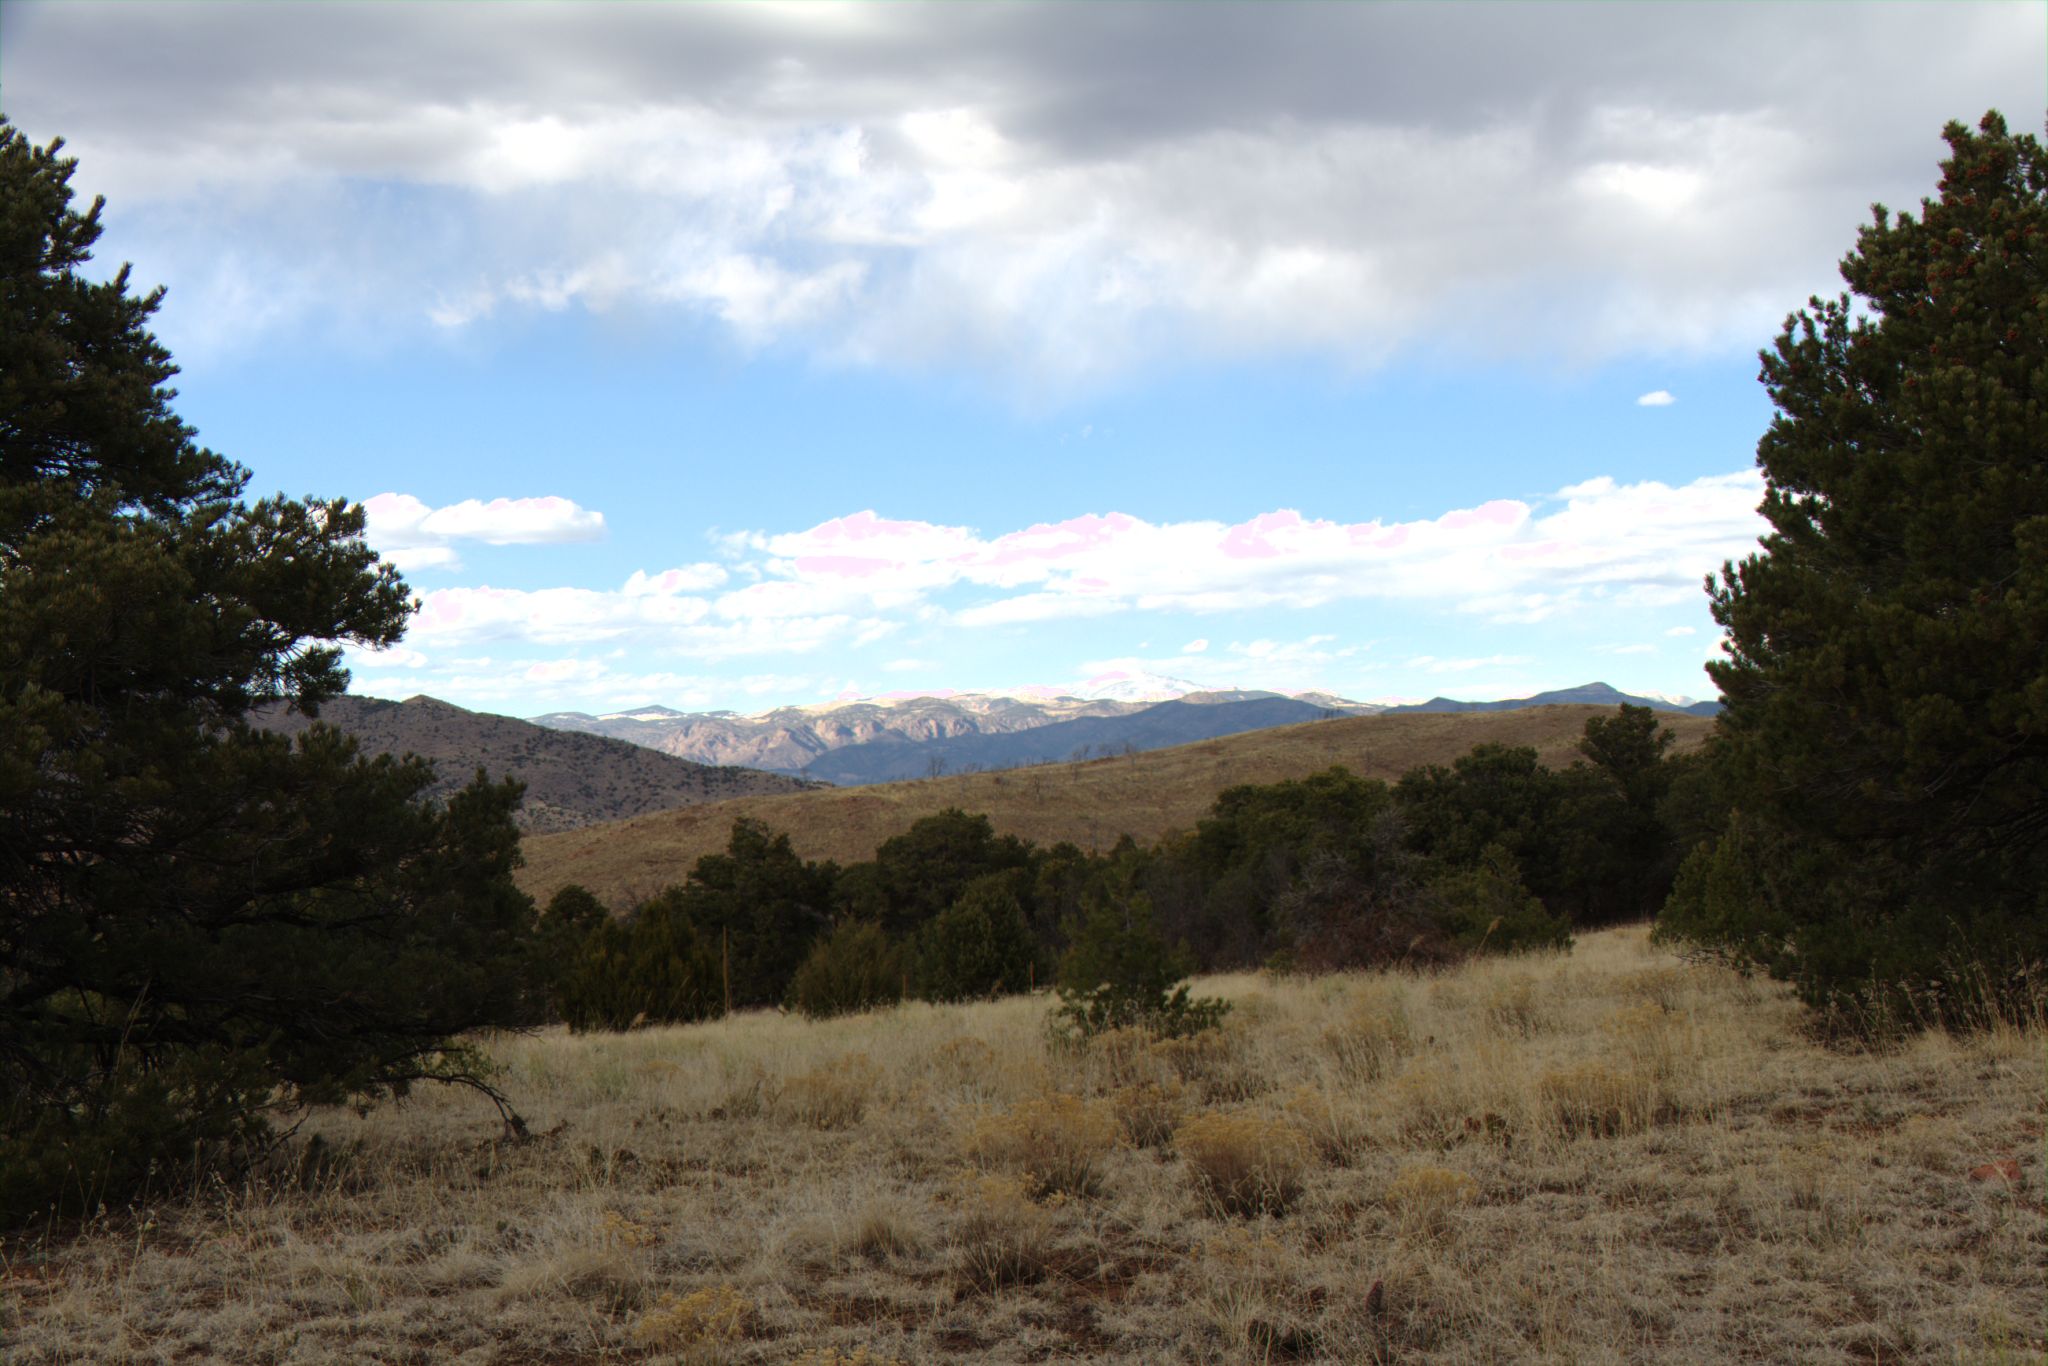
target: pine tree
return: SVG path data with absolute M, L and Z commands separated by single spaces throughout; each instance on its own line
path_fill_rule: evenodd
M 1727 631 L 1729 658 L 1709 667 L 1728 705 L 1721 727 L 1736 817 L 1717 851 L 1696 853 L 1669 911 L 1667 932 L 1704 940 L 1796 980 L 1815 1004 L 1879 998 L 1953 1017 L 1970 1003 L 2010 1006 L 2048 955 L 2048 156 L 2034 136 L 2014 136 L 1994 111 L 1973 131 L 1952 122 L 1938 192 L 1916 216 L 1879 207 L 1840 269 L 1851 291 L 1792 315 L 1761 367 L 1776 413 L 1758 448 L 1769 530 L 1762 550 L 1708 583 L 1715 617 Z
M 364 759 L 345 736 L 317 725 L 294 743 L 247 726 L 253 707 L 283 701 L 311 714 L 346 686 L 340 644 L 389 645 L 400 638 L 411 606 L 405 584 L 362 543 L 362 511 L 341 501 L 241 500 L 249 474 L 201 445 L 172 411 L 172 360 L 147 329 L 162 294 L 132 295 L 126 269 L 99 283 L 81 274 L 100 229 L 101 202 L 76 213 L 60 142 L 37 149 L 0 118 L 0 1221 L 124 1194 L 170 1163 L 185 1171 L 261 1139 L 272 1108 L 387 1094 L 429 1077 L 486 1084 L 456 1039 L 472 1027 L 517 1021 L 531 1006 L 523 955 L 533 907 L 514 887 L 516 785 L 477 782 L 439 809 L 419 802 L 433 775 L 424 762 Z

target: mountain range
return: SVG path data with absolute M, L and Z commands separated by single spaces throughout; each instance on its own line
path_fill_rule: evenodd
M 845 787 L 1142 751 L 1334 716 L 1510 710 L 1550 704 L 1637 705 L 1695 715 L 1713 715 L 1720 705 L 1625 694 L 1602 682 L 1505 701 L 1468 702 L 1445 698 L 1392 707 L 1317 693 L 1287 695 L 1256 690 L 1204 691 L 1181 680 L 1121 675 L 1099 685 L 1095 696 L 974 694 L 856 699 L 743 715 L 729 711 L 690 713 L 653 705 L 601 715 L 564 711 L 531 718 L 536 725 L 621 740 L 701 763 L 740 764 Z
M 747 796 L 768 796 L 805 790 L 814 785 L 794 777 L 747 768 L 708 766 L 615 739 L 551 729 L 508 717 L 472 712 L 423 695 L 400 702 L 344 695 L 321 706 L 320 719 L 354 736 L 369 754 L 417 754 L 436 763 L 436 780 L 428 795 L 443 798 L 468 783 L 480 767 L 497 779 L 512 776 L 527 786 L 515 819 L 522 830 L 532 833 L 565 831 L 656 811 Z M 259 728 L 293 735 L 313 723 L 305 716 L 273 707 L 254 719 Z
M 1461 701 L 1438 696 L 1422 703 L 1386 707 L 1386 714 L 1446 712 L 1489 712 L 1515 710 L 1534 706 L 1584 704 L 1615 706 L 1626 704 L 1707 717 L 1718 715 L 1723 708 L 1718 700 L 1698 701 L 1670 698 L 1655 694 L 1635 695 L 1622 693 L 1605 683 L 1597 682 L 1541 693 L 1525 698 L 1484 702 Z

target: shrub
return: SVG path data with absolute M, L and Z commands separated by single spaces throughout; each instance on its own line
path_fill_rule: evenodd
M 1109 1100 L 1115 1115 L 1118 1130 L 1124 1141 L 1135 1147 L 1154 1148 L 1167 1145 L 1185 1114 L 1184 1089 L 1178 1080 L 1164 1084 L 1145 1082 L 1119 1087 L 1111 1092 Z
M 985 1174 L 962 1178 L 953 1197 L 959 1209 L 953 1240 L 961 1258 L 961 1275 L 970 1287 L 988 1292 L 1041 1279 L 1047 1269 L 1052 1231 L 1051 1215 L 1031 1199 L 1023 1178 L 1008 1174 Z
M 1524 884 L 1514 856 L 1501 844 L 1488 844 L 1477 863 L 1442 876 L 1431 885 L 1437 923 L 1454 947 L 1467 952 L 1517 952 L 1544 949 L 1569 949 L 1571 942 L 1570 928 L 1562 917 L 1552 914 Z
M 1174 1146 L 1186 1162 L 1198 1190 L 1213 1209 L 1242 1216 L 1282 1213 L 1301 1196 L 1314 1153 L 1308 1137 L 1291 1124 L 1246 1111 L 1222 1112 L 1209 1111 L 1192 1116 L 1175 1129 Z
M 903 984 L 902 954 L 875 924 L 846 920 L 814 945 L 791 979 L 787 1005 L 812 1020 L 892 1005 L 901 1000 Z
M 1474 1202 L 1479 1196 L 1479 1184 L 1470 1174 L 1435 1166 L 1419 1166 L 1406 1169 L 1390 1183 L 1385 1193 L 1386 1204 L 1405 1234 L 1427 1234 L 1441 1231 L 1451 1210 Z
M 851 1127 L 862 1119 L 866 1106 L 881 1078 L 881 1069 L 864 1054 L 854 1053 L 786 1081 L 775 1104 L 786 1117 L 813 1128 L 827 1130 Z
M 626 1030 L 644 1024 L 688 1022 L 712 1017 L 723 1010 L 720 966 L 715 945 L 705 944 L 672 890 L 642 904 L 624 921 L 601 918 L 591 925 L 573 956 L 554 981 L 553 998 L 557 1011 L 572 1030 Z
M 920 928 L 914 942 L 914 978 L 918 996 L 928 1000 L 946 1002 L 979 998 L 1000 992 L 1023 992 L 1029 983 L 1035 948 L 1021 903 L 1012 889 L 1012 876 L 993 873 L 970 882 L 957 900 Z
M 972 1126 L 965 1144 L 968 1155 L 980 1165 L 1005 1169 L 1019 1176 L 1030 1195 L 1093 1195 L 1100 1187 L 1102 1161 L 1117 1145 L 1117 1123 L 1113 1109 L 1104 1102 L 1091 1102 L 1070 1094 L 1054 1092 L 1027 1100 L 1003 1112 L 982 1117 Z
M 690 1356 L 708 1355 L 737 1342 L 742 1337 L 755 1310 L 750 1301 L 729 1285 L 703 1288 L 680 1297 L 668 1292 L 634 1324 L 632 1335 L 636 1343 L 645 1347 L 679 1350 Z
M 1085 1036 L 1115 1028 L 1139 1027 L 1162 1036 L 1184 1035 L 1215 1026 L 1230 1008 L 1223 1000 L 1193 1000 L 1183 979 L 1188 969 L 1186 954 L 1170 949 L 1155 928 L 1150 900 L 1141 894 L 1119 897 L 1096 897 L 1059 967 L 1059 1022 Z

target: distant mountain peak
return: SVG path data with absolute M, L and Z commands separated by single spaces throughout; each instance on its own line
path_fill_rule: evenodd
M 1160 701 L 1177 699 L 1191 694 L 1210 691 L 1202 685 L 1150 672 L 1116 670 L 1097 675 L 1076 686 L 1070 695 L 1091 700 L 1136 701 Z

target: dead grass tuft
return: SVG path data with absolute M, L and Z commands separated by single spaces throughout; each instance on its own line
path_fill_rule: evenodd
M 1478 1181 L 1467 1173 L 1438 1166 L 1413 1166 L 1403 1170 L 1386 1188 L 1385 1200 L 1403 1234 L 1409 1236 L 1430 1236 L 1443 1232 L 1451 1212 L 1478 1200 L 1480 1189 Z
M 1100 1190 L 1103 1161 L 1118 1143 L 1118 1123 L 1111 1104 L 1056 1092 L 1025 1100 L 1007 1110 L 978 1118 L 963 1143 L 968 1157 L 982 1167 L 1006 1171 L 1018 1177 L 1033 1198 L 1051 1195 L 1090 1196 Z
M 755 1309 L 751 1302 L 731 1285 L 715 1285 L 680 1296 L 666 1294 L 633 1325 L 632 1337 L 639 1346 L 679 1351 L 691 1360 L 717 1360 L 743 1337 Z
M 1283 1213 L 1300 1198 L 1313 1160 L 1313 1147 L 1306 1135 L 1289 1123 L 1247 1111 L 1223 1112 L 1210 1111 L 1193 1115 L 1176 1129 L 1173 1144 L 1184 1160 L 1200 1195 L 1219 1212 L 1241 1216 Z
M 1537 1089 L 1547 1110 L 1546 1118 L 1557 1132 L 1568 1138 L 1609 1138 L 1639 1133 L 1648 1127 L 1656 1114 L 1656 1090 L 1652 1080 L 1636 1070 L 1596 1061 L 1549 1069 L 1541 1077 Z
M 881 1071 L 867 1055 L 855 1052 L 792 1078 L 782 1086 L 775 1107 L 789 1119 L 817 1130 L 848 1129 L 860 1122 L 881 1078 Z
M 1023 1177 L 1009 1174 L 984 1174 L 962 1177 L 953 1196 L 958 1209 L 953 1235 L 961 1279 L 971 1288 L 989 1293 L 1039 1280 L 1048 1267 L 1053 1229 L 1051 1213 L 1032 1199 L 1030 1185 Z

